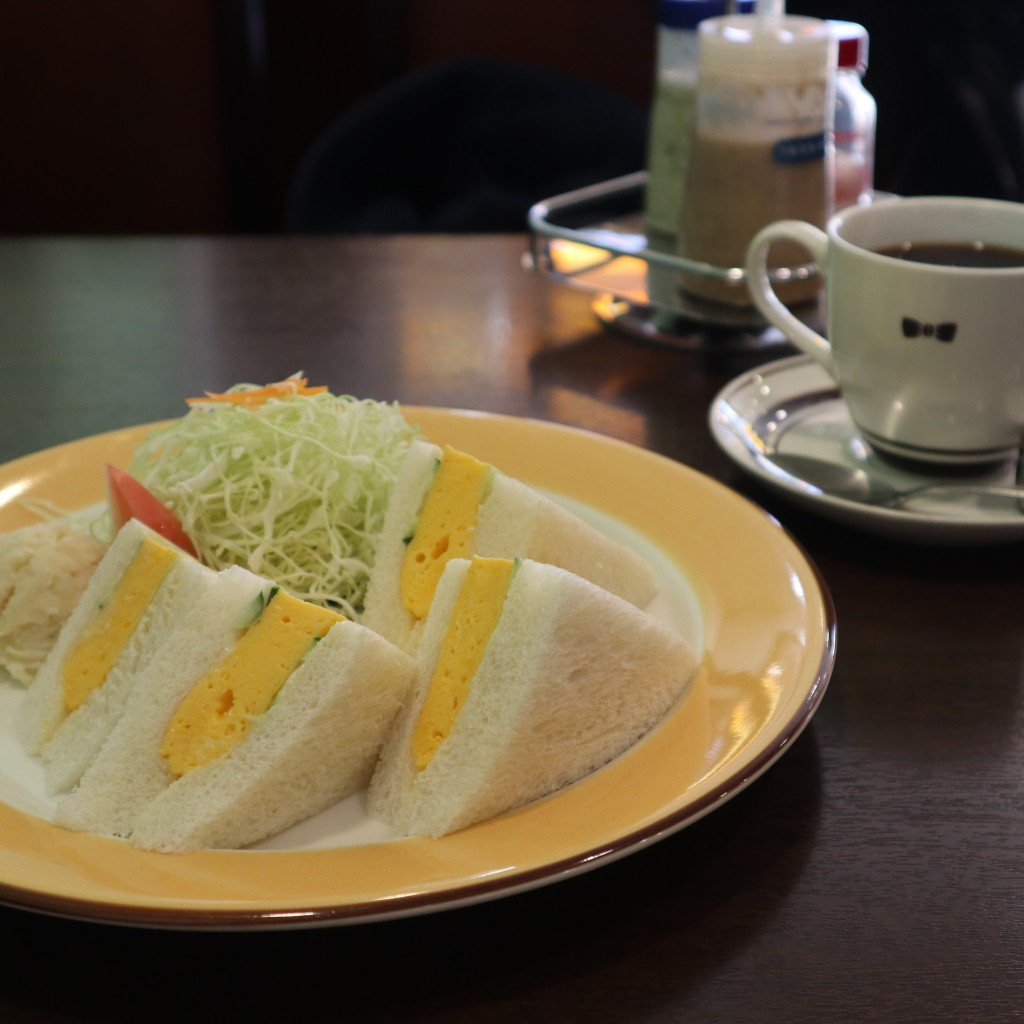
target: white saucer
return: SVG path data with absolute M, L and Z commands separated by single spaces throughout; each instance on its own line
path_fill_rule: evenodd
M 832 520 L 900 540 L 945 545 L 979 545 L 1024 540 L 1024 514 L 1013 501 L 966 495 L 921 498 L 908 507 L 893 509 L 823 493 L 819 488 L 772 463 L 773 454 L 810 456 L 836 465 L 861 469 L 871 477 L 904 489 L 927 484 L 949 482 L 951 477 L 913 473 L 881 459 L 859 435 L 831 378 L 809 357 L 802 355 L 767 363 L 733 380 L 716 397 L 710 409 L 709 425 L 715 439 L 733 462 L 769 487 L 805 507 Z M 1015 460 L 1010 460 L 956 482 L 1013 484 L 1015 474 Z

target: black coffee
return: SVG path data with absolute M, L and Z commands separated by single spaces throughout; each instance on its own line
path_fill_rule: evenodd
M 1024 266 L 1024 250 L 981 243 L 945 242 L 907 242 L 883 247 L 873 250 L 879 254 L 908 261 L 936 265 L 971 268 L 1007 268 Z

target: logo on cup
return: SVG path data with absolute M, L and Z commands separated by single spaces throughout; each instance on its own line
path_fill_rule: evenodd
M 921 336 L 935 339 L 942 342 L 953 342 L 957 331 L 957 324 L 948 322 L 936 324 L 923 323 L 908 317 L 902 317 L 902 331 L 905 338 L 913 338 Z

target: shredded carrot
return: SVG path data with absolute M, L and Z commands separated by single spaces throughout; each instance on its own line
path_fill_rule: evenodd
M 240 406 L 257 406 L 272 398 L 296 396 L 310 396 L 324 393 L 328 390 L 326 386 L 308 386 L 307 377 L 290 377 L 285 380 L 267 385 L 261 388 L 244 389 L 220 393 L 206 392 L 204 397 L 186 398 L 187 404 L 219 403 Z

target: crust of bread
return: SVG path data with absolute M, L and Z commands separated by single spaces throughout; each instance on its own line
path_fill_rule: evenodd
M 479 509 L 473 553 L 482 557 L 524 558 L 554 565 L 592 582 L 637 607 L 646 607 L 657 593 L 653 568 L 637 553 L 588 524 L 561 505 L 511 477 L 496 471 L 490 492 Z M 413 528 L 443 450 L 426 442 L 413 443 L 397 478 L 381 534 L 361 622 L 405 650 L 415 651 L 423 628 L 401 602 L 400 583 L 407 538 Z
M 389 735 L 368 791 L 369 811 L 403 834 L 440 836 L 552 793 L 611 761 L 649 731 L 688 690 L 699 664 L 696 652 L 682 637 L 642 610 L 573 574 L 549 565 L 524 560 L 516 569 L 499 622 L 453 728 L 426 769 L 417 773 L 410 753 L 412 732 L 429 688 L 447 622 L 469 563 L 458 559 L 447 566 L 425 624 L 419 650 L 416 687 Z

